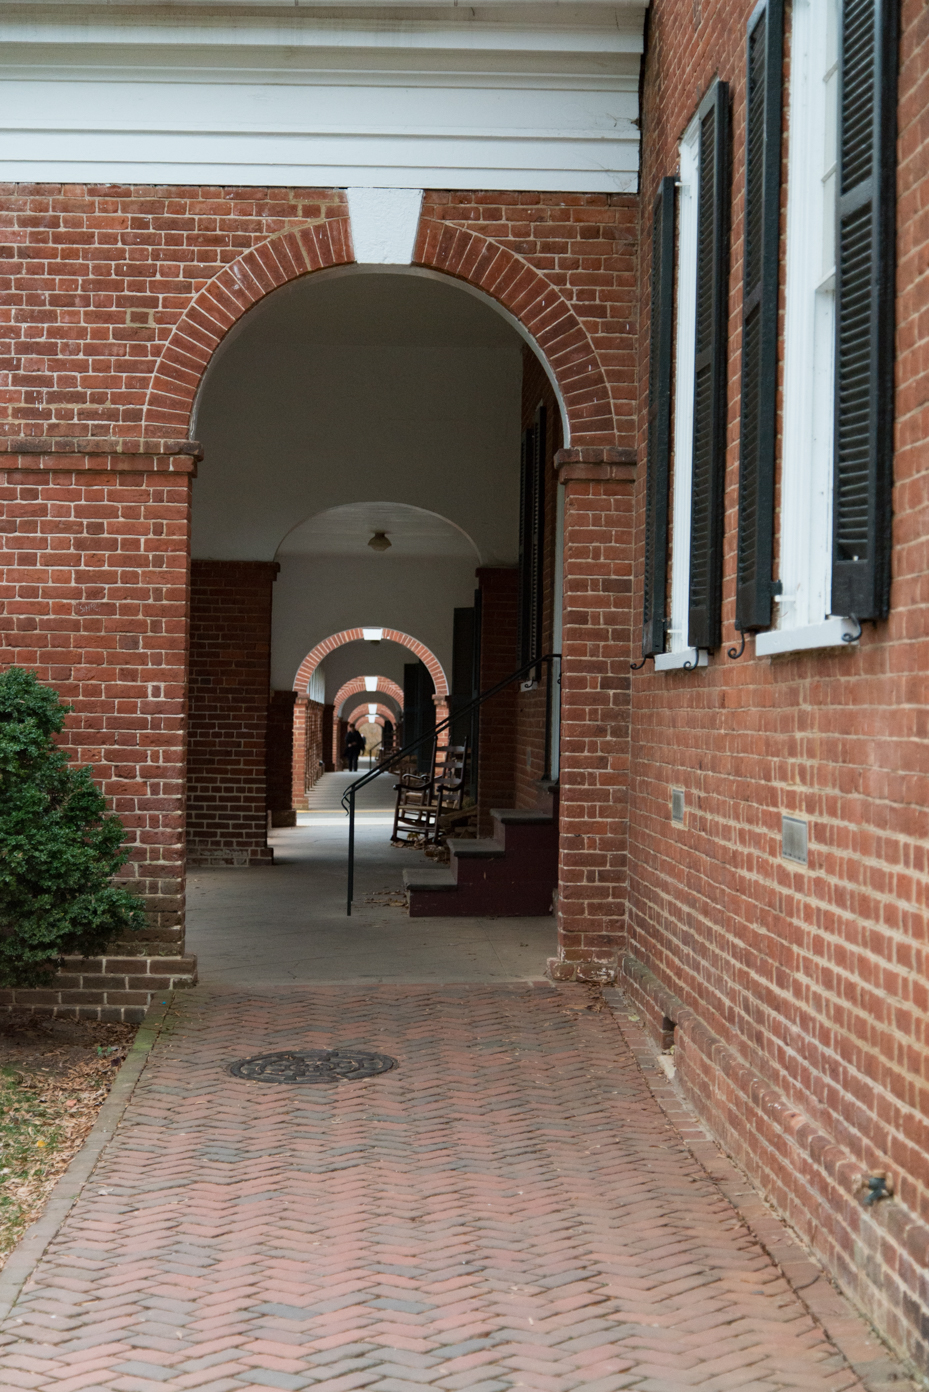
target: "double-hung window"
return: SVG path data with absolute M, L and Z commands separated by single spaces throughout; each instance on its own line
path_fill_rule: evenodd
M 896 0 L 794 0 L 792 7 L 782 459 L 776 628 L 756 635 L 756 653 L 771 654 L 855 641 L 862 620 L 886 617 L 889 597 L 893 394 L 893 271 Z
M 715 82 L 681 140 L 679 186 L 671 556 L 671 600 L 663 644 L 659 647 L 655 608 L 665 577 L 657 572 L 646 578 L 646 620 L 642 652 L 654 657 L 656 670 L 706 666 L 707 650 L 719 645 L 722 566 L 722 537 L 726 418 L 726 329 L 728 286 L 729 156 L 729 95 L 727 83 Z M 667 344 L 670 333 L 666 296 L 656 305 L 654 271 L 656 254 L 669 264 L 667 232 L 656 230 L 653 258 L 653 328 Z M 662 549 L 656 527 L 660 511 L 652 504 L 648 526 L 654 533 L 647 543 L 647 570 L 655 568 Z M 661 410 L 650 411 L 649 468 L 652 463 L 652 432 L 666 428 Z M 658 200 L 664 217 L 673 206 L 664 183 Z M 662 406 L 664 383 L 657 384 L 655 408 Z

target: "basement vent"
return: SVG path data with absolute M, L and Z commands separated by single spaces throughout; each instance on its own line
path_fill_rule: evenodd
M 782 857 L 806 865 L 808 861 L 808 825 L 807 821 L 784 815 L 782 819 Z
M 671 793 L 671 816 L 672 822 L 678 825 L 684 825 L 685 809 L 685 794 L 683 789 L 677 788 L 672 788 Z

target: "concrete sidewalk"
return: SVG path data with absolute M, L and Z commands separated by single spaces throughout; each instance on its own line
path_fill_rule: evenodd
M 499 1392 L 519 1386 L 537 1392 L 684 1392 L 695 1387 L 710 1392 L 841 1392 L 891 1385 L 883 1349 L 750 1193 L 747 1200 L 768 1226 L 765 1243 L 791 1254 L 808 1292 L 798 1295 L 720 1188 L 735 1172 L 704 1141 L 705 1170 L 649 1086 L 668 1086 L 656 1066 L 639 1067 L 617 1019 L 579 987 L 533 983 L 203 990 L 180 995 L 115 1137 L 4 1326 L 0 1351 L 0 1386 L 24 1389 L 235 1392 L 371 1389 L 375 1392 Z M 312 1086 L 240 1081 L 225 1070 L 235 1058 L 270 1051 L 333 1046 L 364 1048 L 392 1054 L 400 1066 L 371 1080 Z M 864 1385 L 805 1302 L 820 1310 L 850 1356 L 868 1371 Z
M 540 978 L 557 944 L 553 917 L 409 919 L 402 884 L 402 870 L 432 865 L 420 850 L 390 845 L 394 781 L 385 776 L 371 783 L 360 795 L 357 831 L 355 896 L 352 917 L 346 917 L 347 821 L 338 800 L 355 775 L 326 774 L 312 791 L 313 811 L 301 815 L 305 824 L 273 832 L 274 866 L 246 869 L 192 869 L 188 883 L 188 950 L 197 955 L 200 980 L 215 985 L 393 982 L 397 983 L 506 981 Z

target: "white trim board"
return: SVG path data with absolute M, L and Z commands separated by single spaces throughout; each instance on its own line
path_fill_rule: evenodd
M 170 11 L 153 24 L 141 3 L 135 13 L 92 5 L 76 21 L 74 8 L 33 6 L 27 23 L 20 8 L 0 20 L 0 179 L 26 181 L 207 182 L 403 188 L 446 187 L 578 192 L 635 192 L 638 166 L 637 89 L 643 6 L 633 5 L 612 12 L 592 7 L 429 10 L 420 21 L 384 5 L 382 18 L 298 9 L 279 19 L 201 11 L 182 22 Z
M 820 623 L 758 632 L 755 636 L 755 650 L 757 656 L 767 656 L 832 647 L 856 646 L 861 627 L 852 619 L 841 617 L 831 617 Z
M 678 247 L 676 289 L 674 438 L 672 495 L 671 605 L 668 652 L 659 656 L 670 659 L 683 655 L 682 661 L 654 662 L 658 671 L 684 666 L 694 651 L 688 644 L 692 488 L 694 377 L 695 355 L 698 199 L 700 124 L 696 117 L 685 133 L 680 145 L 680 174 L 678 194 Z

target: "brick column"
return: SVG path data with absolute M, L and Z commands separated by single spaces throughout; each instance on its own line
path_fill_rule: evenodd
M 337 726 L 333 703 L 326 703 L 322 709 L 320 742 L 321 748 L 321 756 L 324 766 L 324 771 L 331 772 L 335 770 L 335 753 L 333 749 L 334 730 Z
M 275 690 L 271 694 L 268 710 L 266 759 L 267 781 L 267 803 L 272 826 L 296 826 L 296 811 L 293 804 L 292 785 L 294 711 L 297 694 L 291 690 Z
M 293 711 L 292 755 L 292 806 L 297 810 L 307 810 L 306 770 L 307 750 L 307 716 L 308 698 L 295 693 L 295 701 Z
M 191 568 L 191 592 L 187 824 L 189 862 L 202 865 L 236 865 L 271 864 L 274 855 L 267 845 L 266 736 L 270 683 L 271 593 L 279 565 L 270 562 L 194 561 Z
M 188 442 L 165 443 L 147 453 L 129 451 L 140 442 L 32 437 L 22 441 L 4 440 L 0 466 L 0 499 L 5 523 L 0 532 L 0 664 L 30 668 L 74 707 L 62 738 L 76 764 L 92 766 L 94 777 L 127 829 L 132 858 L 120 874 L 144 895 L 149 913 L 147 938 L 183 943 L 185 711 L 190 484 L 199 450 Z
M 480 708 L 478 773 L 479 833 L 485 836 L 492 832 L 490 808 L 510 808 L 515 805 L 517 716 L 518 685 L 514 682 Z M 476 571 L 481 600 L 480 691 L 485 691 L 513 672 L 518 665 L 517 640 L 518 570 L 514 567 L 479 567 Z
M 558 908 L 559 956 L 550 968 L 556 979 L 572 979 L 582 963 L 581 976 L 603 977 L 614 971 L 625 933 L 627 870 L 630 664 L 632 653 L 633 492 L 635 476 L 635 451 L 615 448 L 562 449 L 555 459 L 565 491 L 563 651 L 560 775 L 560 838 Z

